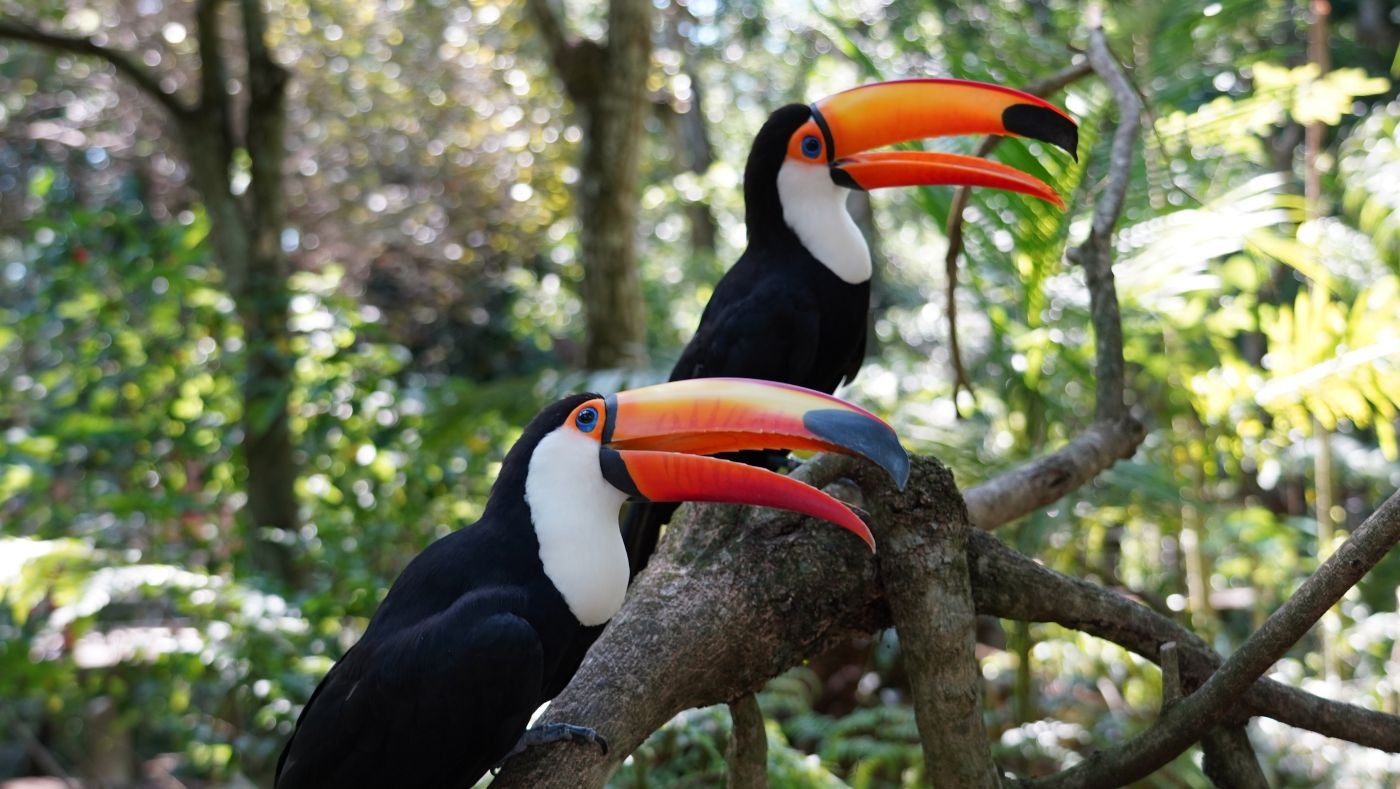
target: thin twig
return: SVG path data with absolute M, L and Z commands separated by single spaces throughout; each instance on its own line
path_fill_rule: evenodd
M 1102 26 L 1094 25 L 1089 34 L 1088 59 L 1096 74 L 1110 87 L 1121 117 L 1113 136 L 1106 185 L 1095 206 L 1089 236 L 1083 245 L 1069 251 L 1069 258 L 1084 267 L 1091 298 L 1091 318 L 1095 330 L 1096 352 L 1096 419 L 1116 422 L 1128 413 L 1124 399 L 1125 383 L 1121 318 L 1112 271 L 1112 243 L 1117 223 L 1122 213 L 1133 169 L 1134 149 L 1138 139 L 1142 105 L 1121 66 L 1109 50 Z
M 957 396 L 962 389 L 974 393 L 971 380 L 963 363 L 956 321 L 956 306 L 957 262 L 963 250 L 964 213 L 970 201 L 971 187 L 961 185 L 955 191 L 949 214 L 947 233 L 948 249 L 945 257 L 947 314 L 949 330 L 950 355 L 955 375 L 953 397 L 956 409 Z M 1092 72 L 1092 68 L 1086 59 L 1024 86 L 1022 90 L 1032 95 L 1042 97 L 1055 93 Z M 989 156 L 1004 138 L 994 134 L 984 139 L 975 154 L 979 158 Z
M 1112 272 L 1112 234 L 1121 215 L 1130 173 L 1141 107 L 1121 71 L 1111 59 L 1100 29 L 1091 37 L 1090 58 L 1028 87 L 1048 94 L 1093 71 L 1109 82 L 1119 100 L 1128 102 L 1114 136 L 1107 185 L 1094 206 L 1091 235 L 1083 246 L 1069 250 L 1069 257 L 1086 268 L 1096 342 L 1096 423 L 1061 449 L 1028 462 L 968 490 L 965 497 L 973 524 L 983 529 L 993 529 L 1043 507 L 1077 489 L 1120 460 L 1131 456 L 1146 435 L 1142 425 L 1130 415 L 1124 401 L 1124 363 L 1121 319 Z M 965 191 L 958 193 L 950 219 L 960 224 L 950 227 L 949 274 L 949 304 L 961 237 L 961 212 L 966 203 Z M 985 140 L 981 153 L 989 151 L 999 138 Z
M 1229 705 L 1237 701 L 1255 681 L 1314 625 L 1316 621 L 1400 541 L 1400 492 L 1391 496 L 1251 637 L 1198 690 L 1166 711 L 1150 729 L 1113 748 L 1093 753 L 1078 765 L 1046 779 L 1027 783 L 1032 786 L 1066 787 L 1122 785 L 1141 779 L 1173 759 L 1202 737 L 1227 713 Z
M 173 93 L 162 88 L 156 75 L 125 53 L 97 44 L 91 37 L 73 36 L 46 32 L 22 22 L 0 19 L 0 38 L 26 42 L 62 52 L 101 59 L 109 64 L 121 75 L 177 118 L 183 118 L 193 111 Z

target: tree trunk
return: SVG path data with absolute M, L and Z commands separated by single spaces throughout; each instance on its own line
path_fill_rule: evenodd
M 300 525 L 294 487 L 297 470 L 287 408 L 295 360 L 290 345 L 288 318 L 290 266 L 280 247 L 280 233 L 284 223 L 282 174 L 286 72 L 270 60 L 264 41 L 264 17 L 259 0 L 245 0 L 241 3 L 250 97 L 247 111 L 246 146 L 252 164 L 249 189 L 242 198 L 233 194 L 229 177 L 235 144 L 222 43 L 221 2 L 204 2 L 196 10 L 201 57 L 201 100 L 197 110 L 179 118 L 182 136 L 195 187 L 208 212 L 214 256 L 237 307 L 244 334 L 243 437 L 241 452 L 247 473 L 245 517 L 248 555 L 252 565 L 290 584 L 296 581 L 291 553 L 285 541 L 277 539 L 277 531 L 295 533 Z
M 645 314 L 637 268 L 635 245 L 639 171 L 644 117 L 649 107 L 645 86 L 650 64 L 653 7 L 648 0 L 610 0 L 607 45 L 569 35 L 562 10 L 551 0 L 528 0 L 527 7 L 538 32 L 550 51 L 554 69 L 577 110 L 583 115 L 585 132 L 580 183 L 577 195 L 586 325 L 585 367 L 595 369 L 645 364 L 647 360 Z
M 264 530 L 296 533 L 300 524 L 294 486 L 297 473 L 288 407 L 295 361 L 288 327 L 290 263 L 281 248 L 281 232 L 285 223 L 283 179 L 286 71 L 273 61 L 265 43 L 265 21 L 260 0 L 241 0 L 250 97 L 247 113 L 247 148 L 250 158 L 250 183 L 247 195 L 251 251 L 248 278 L 238 300 L 245 334 L 246 363 L 244 393 L 244 454 L 248 469 L 248 513 L 254 532 L 254 561 L 292 584 L 298 580 L 286 542 L 268 538 Z
M 585 366 L 594 369 L 644 364 L 647 360 L 645 314 L 637 266 L 635 242 L 637 220 L 639 168 L 644 116 L 648 106 L 645 89 L 650 60 L 652 5 L 646 0 L 612 0 L 609 7 L 608 41 L 600 82 L 585 108 L 588 118 L 580 190 L 580 232 L 585 281 L 583 292 L 588 331 L 585 354 Z
M 680 16 L 689 12 L 677 4 L 670 4 L 664 15 L 666 39 L 669 46 L 679 52 L 683 52 L 682 70 L 690 82 L 690 95 L 685 111 L 675 113 L 671 126 L 673 145 L 680 171 L 703 176 L 714 163 L 714 153 L 708 132 L 704 110 L 704 93 L 693 55 L 686 47 L 686 41 L 679 31 Z M 686 211 L 690 234 L 692 254 L 698 257 L 712 258 L 717 254 L 718 226 L 709 202 L 704 198 L 687 204 Z

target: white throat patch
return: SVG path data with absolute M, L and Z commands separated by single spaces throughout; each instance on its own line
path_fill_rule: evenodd
M 788 160 L 780 167 L 777 183 L 784 219 L 805 247 L 823 264 L 845 282 L 855 284 L 869 280 L 872 272 L 871 256 L 867 244 L 845 206 L 850 191 L 833 183 L 827 164 L 807 164 Z
M 618 517 L 626 496 L 603 478 L 599 462 L 599 441 L 562 426 L 541 439 L 532 455 L 527 472 L 525 496 L 539 545 L 543 569 L 574 615 L 584 625 L 599 625 L 609 620 L 621 606 L 628 582 L 629 566 L 625 547 L 620 535 Z

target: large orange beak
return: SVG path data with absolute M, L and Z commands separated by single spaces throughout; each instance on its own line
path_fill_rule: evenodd
M 902 489 L 908 478 L 909 460 L 892 428 L 871 413 L 829 395 L 785 384 L 743 379 L 708 378 L 673 382 L 624 392 L 604 398 L 607 411 L 602 438 L 602 468 L 607 481 L 639 500 L 723 502 L 781 508 L 828 520 L 858 534 L 874 551 L 873 535 L 857 515 L 839 501 L 792 478 L 762 468 L 704 455 L 747 450 L 805 449 L 837 452 L 864 457 L 885 469 Z
M 875 148 L 930 137 L 966 134 L 1016 135 L 1035 139 L 1061 148 L 1077 158 L 1077 125 L 1066 113 L 1046 101 L 1023 92 L 991 84 L 949 79 L 915 79 L 872 84 L 839 93 L 812 104 L 813 119 L 808 123 L 822 138 L 822 147 L 836 183 L 864 190 L 896 186 L 947 184 L 989 186 L 1035 196 L 1063 207 L 1063 202 L 1051 187 L 1031 175 L 987 160 L 953 154 L 900 151 L 872 152 Z M 807 131 L 804 126 L 794 138 L 801 141 Z

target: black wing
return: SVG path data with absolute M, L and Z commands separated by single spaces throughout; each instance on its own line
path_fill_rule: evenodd
M 710 377 L 745 377 L 811 386 L 808 381 L 820 344 L 820 309 L 815 299 L 803 291 L 785 290 L 783 283 L 776 278 L 770 278 L 741 294 L 727 294 L 724 288 L 718 289 L 705 312 L 698 330 L 672 370 L 671 380 Z
M 813 386 L 814 363 L 820 346 L 820 308 L 808 292 L 791 289 L 789 281 L 778 277 L 759 278 L 756 283 L 736 271 L 723 280 L 703 314 L 699 328 L 672 370 L 671 380 L 712 377 L 742 377 Z M 633 577 L 643 568 L 656 547 L 661 528 L 669 521 L 679 505 L 672 503 L 645 503 L 630 505 L 623 519 L 622 530 Z M 775 466 L 771 453 L 750 452 L 730 458 L 757 465 Z
M 278 764 L 277 789 L 348 786 L 470 786 L 512 749 L 541 698 L 543 652 L 537 632 L 515 612 L 522 596 L 513 590 L 480 590 L 463 596 L 447 610 L 371 643 L 362 640 L 325 677 L 306 706 Z

